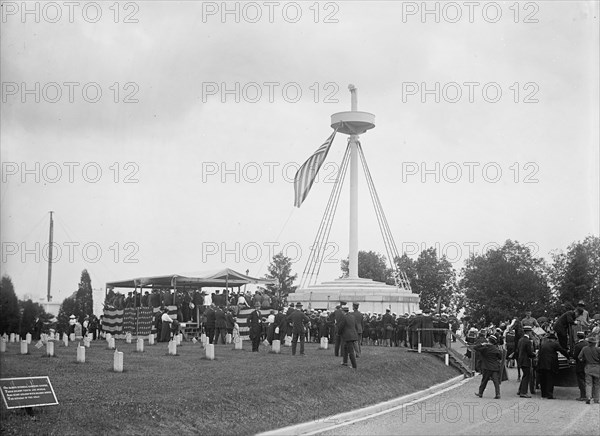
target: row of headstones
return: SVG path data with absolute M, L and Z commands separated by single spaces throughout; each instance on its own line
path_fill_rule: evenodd
M 114 337 L 108 333 L 106 339 L 109 349 L 115 349 L 113 364 L 113 368 L 115 372 L 123 372 L 124 354 L 116 349 Z M 203 334 L 201 337 L 201 343 L 205 350 L 205 358 L 208 360 L 215 360 L 215 355 L 214 344 L 209 344 L 208 338 Z M 36 348 L 41 348 L 45 342 L 46 345 L 46 355 L 50 357 L 54 357 L 54 340 L 48 337 L 42 336 L 42 339 L 36 344 Z M 77 363 L 85 363 L 85 347 L 89 348 L 92 339 L 91 335 L 84 337 L 84 346 L 78 345 L 77 350 Z M 182 335 L 178 334 L 168 344 L 168 355 L 177 355 L 177 346 L 181 344 Z M 274 340 L 272 344 L 272 352 L 278 354 L 281 352 L 281 344 L 280 340 Z M 144 352 L 144 338 L 137 338 L 136 352 Z M 234 350 L 242 350 L 243 346 L 243 340 L 238 337 L 234 342 Z M 28 343 L 26 339 L 21 342 L 21 354 L 28 354 Z M 0 339 L 0 352 L 5 352 L 7 341 L 4 337 Z M 327 338 L 321 338 L 320 349 L 328 349 L 328 342 Z M 289 336 L 285 338 L 284 346 L 291 346 L 291 339 Z M 152 334 L 148 336 L 149 345 L 154 345 L 154 337 Z M 126 334 L 126 339 L 127 343 L 131 343 L 132 339 L 130 334 Z M 66 346 L 68 346 L 68 337 L 64 333 L 63 340 Z M 197 342 L 194 337 L 193 342 Z

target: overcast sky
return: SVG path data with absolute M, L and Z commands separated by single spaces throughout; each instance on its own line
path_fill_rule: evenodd
M 2 273 L 11 276 L 18 295 L 46 296 L 49 210 L 55 212 L 54 240 L 59 252 L 53 270 L 52 293 L 56 302 L 75 292 L 82 268 L 88 268 L 94 288 L 104 287 L 106 282 L 142 276 L 217 269 L 225 266 L 257 276 L 265 275 L 271 256 L 281 250 L 294 260 L 293 272 L 302 273 L 346 146 L 346 135 L 337 135 L 321 174 L 301 208 L 294 208 L 293 173 L 331 133 L 330 115 L 350 108 L 349 83 L 358 87 L 358 109 L 375 114 L 376 127 L 359 138 L 398 248 L 416 258 L 421 248 L 434 246 L 460 269 L 469 253 L 513 239 L 530 245 L 536 255 L 549 258 L 549 252 L 599 232 L 599 73 L 598 2 L 557 1 L 449 3 L 428 2 L 425 15 L 422 2 L 324 2 L 228 3 L 226 14 L 220 2 L 147 1 L 118 4 L 77 2 L 73 5 L 36 3 L 3 2 L 1 30 L 2 128 L 2 176 L 1 205 Z M 332 244 L 319 279 L 330 280 L 339 276 L 339 261 L 348 255 L 348 184 L 346 180 L 330 239 Z M 386 254 L 364 178 L 361 173 L 359 248 Z

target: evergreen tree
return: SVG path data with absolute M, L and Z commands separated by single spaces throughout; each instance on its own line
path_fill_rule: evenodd
M 20 310 L 18 301 L 11 278 L 7 275 L 3 275 L 0 284 L 0 334 L 7 333 L 7 334 L 14 333 L 19 333 Z

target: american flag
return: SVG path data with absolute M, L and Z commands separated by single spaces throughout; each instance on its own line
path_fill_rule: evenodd
M 327 139 L 316 151 L 313 155 L 307 159 L 297 172 L 294 179 L 295 197 L 295 207 L 300 207 L 310 190 L 320 168 L 325 160 L 331 145 L 334 139 L 337 130 L 334 131 Z

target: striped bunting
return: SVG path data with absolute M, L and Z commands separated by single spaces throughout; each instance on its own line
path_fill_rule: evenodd
M 307 159 L 297 172 L 294 179 L 295 197 L 295 201 L 294 206 L 299 208 L 307 196 L 322 165 L 325 160 L 336 133 L 337 128 L 316 151 L 312 156 Z
M 154 317 L 157 312 L 160 312 L 160 308 L 128 308 L 124 309 L 104 309 L 103 331 L 111 334 L 116 339 L 125 339 L 126 333 L 130 333 L 134 336 L 145 336 L 158 333 L 154 324 Z M 177 320 L 177 306 L 167 306 L 169 315 L 173 320 Z
M 253 307 L 252 309 L 239 309 L 237 316 L 237 322 L 239 326 L 240 336 L 242 340 L 249 340 L 249 333 L 248 318 L 250 314 L 254 311 Z M 264 318 L 264 311 L 261 311 L 261 318 Z

